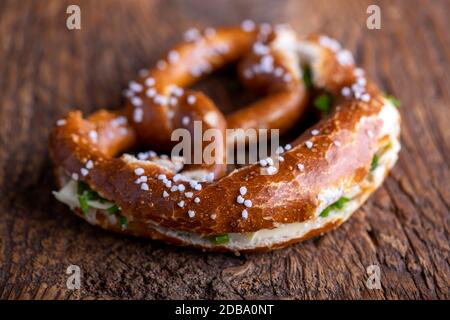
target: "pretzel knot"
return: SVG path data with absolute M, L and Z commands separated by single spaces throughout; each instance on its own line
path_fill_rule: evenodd
M 396 161 L 399 150 L 400 117 L 396 109 L 365 76 L 363 71 L 355 66 L 351 53 L 341 47 L 337 41 L 325 36 L 314 35 L 302 40 L 287 26 L 256 25 L 247 20 L 239 27 L 202 30 L 192 29 L 185 33 L 185 41 L 171 50 L 151 70 L 141 70 L 139 78 L 131 82 L 126 92 L 125 110 L 117 112 L 101 110 L 83 120 L 80 112 L 72 112 L 58 121 L 50 140 L 50 152 L 54 162 L 57 181 L 62 188 L 54 195 L 88 221 L 109 230 L 217 251 L 246 251 L 275 249 L 324 232 L 344 222 L 381 183 Z M 225 157 L 232 146 L 227 141 L 226 129 L 278 129 L 281 134 L 294 127 L 310 104 L 322 111 L 322 119 L 290 144 L 278 148 L 277 153 L 228 173 Z M 225 116 L 210 98 L 200 92 L 188 88 L 199 79 L 231 63 L 237 63 L 239 77 L 244 86 L 260 94 L 262 99 Z M 141 152 L 134 156 L 123 152 L 145 148 L 169 153 L 175 146 L 172 136 L 175 130 L 182 128 L 194 135 L 195 124 L 200 124 L 204 133 L 211 128 L 222 134 L 214 137 L 213 161 L 185 165 L 183 157 L 170 157 L 151 151 Z M 197 141 L 191 143 L 207 148 L 211 141 Z

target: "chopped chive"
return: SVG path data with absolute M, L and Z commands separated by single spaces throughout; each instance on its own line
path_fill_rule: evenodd
M 398 108 L 402 105 L 401 104 L 400 100 L 391 95 L 385 94 L 384 93 L 385 98 L 391 102 L 396 108 Z
M 79 181 L 77 187 L 78 198 L 82 212 L 85 214 L 87 213 L 90 206 L 89 207 L 88 201 L 97 201 L 104 204 L 104 203 L 109 202 L 109 201 L 100 196 L 98 193 L 90 188 L 89 185 L 81 181 Z M 121 210 L 119 209 L 115 204 L 105 210 L 111 215 L 116 213 Z M 126 218 L 125 221 L 126 223 Z
M 86 200 L 95 201 L 97 201 L 101 203 L 104 203 L 108 201 L 102 197 L 95 191 L 92 190 L 86 182 L 79 181 L 77 187 L 77 194 L 81 196 L 82 195 L 86 196 Z
M 331 111 L 331 107 L 332 99 L 331 95 L 327 93 L 322 93 L 314 99 L 314 106 L 319 110 L 324 113 L 328 113 L 327 114 Z
M 328 216 L 330 211 L 331 211 L 331 206 L 329 206 L 323 210 L 320 214 L 320 217 L 326 217 Z
M 309 66 L 305 66 L 303 70 L 303 81 L 304 83 L 306 88 L 308 89 L 312 88 L 313 84 L 312 83 L 312 71 L 310 67 Z
M 127 228 L 128 226 L 127 218 L 124 216 L 120 216 L 119 219 L 119 223 L 122 228 Z
M 346 197 L 341 197 L 338 201 L 333 204 L 333 206 L 337 209 L 342 209 L 345 204 L 349 201 L 350 201 L 350 199 Z
M 351 200 L 350 199 L 346 197 L 341 197 L 341 198 L 326 208 L 320 213 L 320 217 L 327 217 L 332 210 L 337 210 L 342 209 L 347 202 Z
M 120 211 L 117 205 L 114 204 L 114 205 L 107 209 L 108 214 L 111 215 L 112 215 Z
M 371 165 L 370 167 L 370 171 L 371 171 L 375 170 L 378 165 L 379 160 L 380 156 L 377 154 L 379 153 L 375 153 L 372 159 Z
M 86 193 L 88 200 L 92 200 L 97 201 L 104 200 L 103 198 L 99 196 L 99 194 L 95 191 L 89 190 L 91 191 L 86 192 Z
M 78 198 L 80 205 L 80 207 L 83 213 L 86 215 L 89 209 L 88 199 L 86 195 L 82 194 L 83 195 L 79 195 Z
M 80 195 L 84 194 L 84 192 L 89 190 L 90 189 L 88 185 L 85 183 L 81 181 L 79 181 L 77 187 L 77 191 L 78 195 Z
M 219 235 L 213 236 L 213 240 L 215 243 L 216 244 L 224 244 L 229 242 L 229 238 L 228 234 L 221 234 L 223 235 Z

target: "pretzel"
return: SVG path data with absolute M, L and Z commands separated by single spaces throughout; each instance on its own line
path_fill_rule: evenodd
M 150 70 L 141 70 L 139 78 L 131 82 L 126 92 L 125 110 L 116 112 L 101 110 L 84 119 L 79 111 L 70 112 L 65 118 L 58 120 L 50 139 L 50 151 L 55 167 L 56 180 L 61 189 L 54 194 L 58 200 L 69 205 L 78 215 L 92 224 L 117 232 L 215 251 L 264 251 L 283 247 L 325 232 L 343 223 L 381 184 L 396 161 L 399 150 L 400 116 L 395 107 L 364 74 L 362 70 L 355 67 L 351 53 L 341 48 L 338 42 L 326 36 L 316 35 L 300 40 L 291 29 L 285 26 L 256 25 L 247 20 L 239 27 L 187 31 L 184 42 L 172 50 Z M 174 129 L 182 127 L 192 131 L 193 120 L 201 121 L 203 128 L 213 128 L 223 132 L 228 128 L 276 129 L 285 132 L 297 123 L 313 96 L 332 97 L 332 109 L 315 125 L 286 146 L 279 148 L 276 155 L 228 172 L 224 163 L 184 165 L 182 159 L 159 156 L 154 151 L 138 153 L 137 157 L 122 152 L 150 146 L 168 152 L 173 146 L 171 134 Z M 237 63 L 240 77 L 244 85 L 263 94 L 262 99 L 227 116 L 205 95 L 186 88 L 200 78 L 230 63 Z M 216 157 L 222 159 L 230 147 L 226 141 L 217 141 Z M 310 80 L 304 70 L 304 66 L 313 73 Z

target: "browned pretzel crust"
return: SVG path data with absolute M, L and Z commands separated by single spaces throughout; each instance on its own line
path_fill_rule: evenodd
M 141 72 L 145 74 L 130 85 L 124 113 L 101 110 L 84 120 L 80 112 L 70 112 L 53 130 L 50 141 L 50 152 L 56 167 L 58 183 L 63 184 L 69 177 L 83 181 L 104 198 L 116 204 L 128 222 L 127 229 L 121 228 L 118 223 L 109 223 L 105 216 L 98 215 L 93 223 L 112 230 L 178 244 L 185 244 L 215 250 L 267 250 L 283 246 L 323 232 L 340 224 L 347 218 L 336 216 L 335 220 L 324 220 L 300 235 L 288 239 L 269 241 L 242 246 L 206 245 L 189 240 L 192 234 L 199 238 L 213 235 L 251 233 L 297 223 L 318 221 L 318 209 L 330 203 L 323 199 L 324 190 L 347 190 L 364 184 L 370 172 L 373 156 L 386 142 L 397 143 L 399 118 L 372 83 L 368 83 L 342 50 L 333 40 L 315 35 L 287 46 L 280 40 L 285 35 L 280 31 L 266 26 L 257 28 L 225 28 L 199 34 L 193 39 L 176 47 L 167 54 L 167 59 L 159 61 L 156 68 Z M 201 169 L 214 174 L 214 181 L 196 182 L 157 162 L 116 155 L 141 145 L 156 147 L 161 150 L 171 150 L 170 133 L 181 126 L 193 131 L 193 120 L 202 121 L 203 129 L 214 128 L 224 132 L 226 128 L 277 128 L 283 132 L 293 126 L 305 109 L 308 97 L 302 78 L 300 63 L 302 58 L 310 65 L 314 76 L 314 85 L 327 91 L 335 97 L 333 112 L 299 137 L 281 153 L 283 160 L 276 171 L 269 175 L 260 173 L 270 167 L 260 163 L 245 166 L 228 174 L 224 164 L 189 166 L 185 172 Z M 220 111 L 210 99 L 201 93 L 184 89 L 202 76 L 232 62 L 239 62 L 239 72 L 244 84 L 265 94 L 265 98 L 226 117 Z M 363 188 L 356 201 L 359 206 L 377 186 L 377 182 Z M 387 107 L 394 116 L 392 132 L 385 132 L 387 120 L 381 116 Z M 221 140 L 220 157 L 225 157 L 226 144 Z M 393 164 L 394 160 L 385 165 L 383 178 Z M 236 200 L 240 195 L 246 202 Z M 353 85 L 361 81 L 359 89 Z

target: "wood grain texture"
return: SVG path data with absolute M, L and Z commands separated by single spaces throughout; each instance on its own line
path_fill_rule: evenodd
M 372 1 L 341 0 L 337 1 L 231 1 L 225 0 L 197 1 L 0 1 L 0 297 L 4 299 L 179 298 L 196 299 L 217 298 L 374 299 L 450 299 L 450 244 L 450 33 L 450 0 L 436 0 L 426 4 L 421 1 L 394 1 L 378 2 L 382 11 L 382 30 L 371 31 L 366 28 L 366 8 Z M 163 52 L 179 40 L 183 31 L 192 26 L 215 26 L 235 24 L 248 17 L 260 22 L 290 23 L 300 33 L 320 31 L 337 38 L 354 53 L 357 61 L 379 85 L 402 100 L 402 149 L 399 162 L 381 189 L 342 227 L 323 236 L 272 253 L 240 255 L 212 254 L 170 246 L 147 240 L 121 237 L 91 226 L 77 218 L 64 206 L 56 202 L 51 195 L 53 184 L 47 146 L 49 131 L 57 118 L 69 110 L 77 108 L 88 114 L 101 107 L 113 108 L 121 106 L 121 91 L 141 67 L 152 65 Z M 216 79 L 209 82 L 209 92 L 224 110 L 235 104 L 235 100 Z M 82 30 L 70 31 L 65 28 L 66 9 L 69 4 L 79 4 L 82 12 Z M 66 288 L 66 267 L 71 264 L 80 265 L 82 272 L 82 290 L 71 291 Z M 366 268 L 373 264 L 380 265 L 382 290 L 366 289 Z

